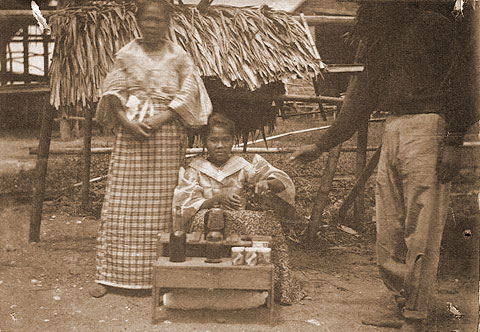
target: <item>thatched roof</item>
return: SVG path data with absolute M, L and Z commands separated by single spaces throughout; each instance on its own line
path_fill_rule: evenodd
M 206 14 L 200 14 L 196 7 L 184 6 L 177 6 L 171 31 L 171 38 L 189 52 L 203 76 L 219 78 L 225 85 L 244 87 L 254 90 L 267 83 L 294 76 L 301 78 L 308 78 L 320 72 L 320 63 L 315 57 L 314 48 L 309 42 L 304 27 L 287 13 L 272 10 L 267 7 L 257 8 L 240 8 L 225 6 L 211 6 Z M 59 11 L 49 19 L 56 39 L 56 44 L 50 72 L 51 102 L 55 107 L 70 105 L 76 106 L 97 101 L 99 97 L 99 90 L 104 76 L 113 61 L 115 52 L 127 42 L 138 34 L 137 26 L 133 14 L 134 6 L 128 3 L 121 5 L 113 2 L 95 1 L 92 5 L 66 8 Z
M 252 91 L 264 84 L 269 83 L 294 75 L 300 78 L 306 78 L 313 73 L 320 73 L 319 61 L 316 61 L 313 48 L 309 42 L 303 26 L 289 14 L 279 11 L 274 11 L 265 6 L 260 8 L 246 7 L 212 6 L 205 15 L 200 14 L 195 7 L 182 7 L 174 14 L 174 32 L 172 36 L 186 51 L 190 53 L 203 76 L 216 76 L 227 86 L 235 85 L 248 87 Z

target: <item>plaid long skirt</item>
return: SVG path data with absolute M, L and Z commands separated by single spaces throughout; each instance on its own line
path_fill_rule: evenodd
M 119 127 L 109 166 L 108 180 L 101 217 L 101 224 L 98 236 L 96 263 L 96 283 L 123 288 L 140 289 L 151 288 L 153 263 L 155 259 L 158 233 L 170 231 L 173 192 L 178 180 L 178 170 L 183 165 L 187 142 L 185 129 L 177 120 L 164 125 L 146 140 L 139 141 Z

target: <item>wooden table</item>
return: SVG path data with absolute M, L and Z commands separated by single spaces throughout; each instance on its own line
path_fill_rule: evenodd
M 268 291 L 267 306 L 269 309 L 269 324 L 273 325 L 273 311 L 274 291 L 273 268 L 273 264 L 252 266 L 242 265 L 232 265 L 231 259 L 225 259 L 220 263 L 205 263 L 205 257 L 188 257 L 186 261 L 181 263 L 174 263 L 170 262 L 168 257 L 159 257 L 154 264 L 152 287 L 153 306 L 152 309 L 152 323 L 155 324 L 157 319 L 158 310 L 163 303 L 162 296 L 170 290 L 179 288 L 196 289 L 218 289 L 259 290 Z

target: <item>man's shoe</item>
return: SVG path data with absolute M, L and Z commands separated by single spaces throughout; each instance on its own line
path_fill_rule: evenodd
M 380 314 L 365 318 L 362 320 L 362 324 L 366 325 L 370 325 L 379 327 L 392 328 L 398 329 L 402 327 L 404 322 L 404 320 L 400 318 L 395 314 L 391 313 L 389 314 Z

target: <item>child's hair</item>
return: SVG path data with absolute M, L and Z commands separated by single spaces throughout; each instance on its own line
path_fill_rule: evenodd
M 135 15 L 137 19 L 141 18 L 145 13 L 146 10 L 148 10 L 149 6 L 154 5 L 161 6 L 162 8 L 166 13 L 168 17 L 172 17 L 171 16 L 174 10 L 173 6 L 166 0 L 140 0 L 139 2 L 138 0 L 136 5 L 137 9 Z
M 224 129 L 233 137 L 235 133 L 235 124 L 233 121 L 223 114 L 214 112 L 216 113 L 211 114 L 208 120 L 208 123 L 206 132 L 206 136 L 208 136 L 213 127 L 220 127 Z

